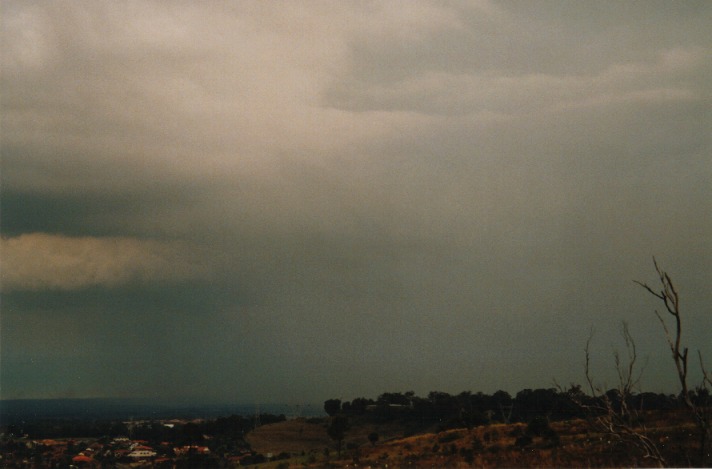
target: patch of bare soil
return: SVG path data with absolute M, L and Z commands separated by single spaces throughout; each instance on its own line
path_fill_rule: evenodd
M 294 453 L 309 452 L 315 450 L 321 451 L 326 447 L 331 447 L 334 443 L 329 437 L 326 430 L 326 422 L 307 421 L 307 419 L 301 418 L 262 426 L 248 433 L 245 438 L 255 452 L 264 454 L 269 453 L 278 454 L 282 452 Z

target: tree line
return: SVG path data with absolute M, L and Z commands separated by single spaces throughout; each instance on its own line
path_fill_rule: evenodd
M 615 402 L 620 398 L 617 389 L 612 389 L 599 396 L 586 395 L 580 385 L 573 385 L 566 389 L 553 388 L 524 389 L 511 396 L 507 391 L 499 390 L 492 394 L 467 391 L 454 395 L 434 390 L 424 397 L 418 396 L 412 391 L 404 392 L 385 392 L 374 399 L 362 397 L 343 402 L 339 399 L 329 399 L 324 402 L 324 410 L 330 416 L 360 417 L 382 422 L 394 420 L 413 423 L 420 427 L 436 426 L 440 429 L 471 427 L 495 423 L 529 422 L 536 418 L 543 418 L 549 421 L 566 420 L 591 417 L 590 411 L 605 398 Z M 643 411 L 676 409 L 682 406 L 681 397 L 673 394 L 642 392 L 627 396 L 627 404 Z M 692 398 L 701 401 L 707 399 L 706 390 L 700 390 Z
M 689 465 L 712 467 L 712 373 L 706 369 L 701 350 L 696 351 L 702 378 L 696 385 L 689 382 L 690 351 L 682 337 L 683 324 L 680 297 L 670 275 L 653 259 L 658 282 L 652 286 L 645 282 L 634 281 L 663 304 L 662 313 L 655 309 L 655 314 L 661 326 L 676 369 L 680 387 L 677 396 L 638 391 L 642 370 L 639 365 L 635 341 L 625 321 L 622 322 L 622 334 L 625 345 L 625 354 L 615 351 L 613 356 L 618 378 L 617 387 L 606 391 L 596 384 L 590 369 L 590 336 L 585 348 L 585 375 L 590 395 L 583 391 L 580 385 L 572 385 L 568 388 L 526 389 L 519 392 L 512 398 L 506 391 L 498 391 L 491 395 L 466 391 L 454 396 L 441 392 L 430 392 L 426 398 L 416 396 L 413 392 L 399 393 L 384 393 L 375 400 L 362 398 L 343 403 L 338 399 L 328 399 L 323 408 L 332 417 L 331 427 L 346 427 L 345 421 L 351 416 L 369 415 L 376 420 L 400 419 L 405 422 L 419 422 L 420 427 L 437 424 L 438 430 L 456 427 L 469 427 L 496 422 L 544 422 L 582 418 L 594 422 L 594 426 L 616 444 L 622 444 L 640 453 L 644 459 L 660 467 L 666 467 L 668 463 L 662 450 L 663 444 L 646 428 L 644 412 L 683 408 L 696 427 L 687 435 L 696 440 L 697 456 L 686 457 Z M 329 434 L 340 443 L 344 432 L 335 430 Z
M 151 442 L 169 442 L 177 444 L 198 444 L 204 441 L 204 435 L 232 440 L 240 439 L 257 425 L 256 416 L 231 415 L 214 419 L 189 421 L 168 425 L 156 420 L 129 422 L 110 420 L 76 419 L 44 419 L 21 423 L 13 423 L 2 428 L 4 435 L 17 437 L 24 436 L 31 439 L 75 438 L 100 438 L 130 437 L 137 440 L 145 440 Z M 261 414 L 259 424 L 269 424 L 287 420 L 284 415 Z

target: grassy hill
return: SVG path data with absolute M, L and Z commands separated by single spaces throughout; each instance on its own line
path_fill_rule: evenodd
M 425 432 L 406 436 L 408 429 L 396 422 L 381 424 L 356 419 L 352 422 L 344 440 L 341 458 L 337 460 L 336 443 L 327 436 L 328 418 L 320 419 L 299 419 L 263 426 L 248 435 L 248 441 L 256 452 L 278 454 L 284 452 L 293 456 L 289 459 L 270 463 L 265 467 L 344 467 L 357 465 L 361 467 L 548 467 L 620 467 L 651 466 L 652 462 L 622 442 L 612 440 L 610 436 L 599 432 L 588 422 L 581 419 L 551 423 L 544 436 L 532 436 L 524 423 L 484 425 L 470 429 L 464 428 Z M 646 415 L 648 435 L 658 443 L 670 464 L 676 466 L 690 465 L 688 457 L 696 449 L 690 446 L 689 434 L 694 431 L 694 424 L 678 413 L 665 413 L 657 412 Z M 373 432 L 379 433 L 379 441 L 373 446 L 367 436 Z

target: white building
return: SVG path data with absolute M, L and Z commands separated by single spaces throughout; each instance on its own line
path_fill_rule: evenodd
M 144 449 L 137 449 L 128 454 L 128 457 L 139 459 L 140 458 L 150 458 L 156 456 L 157 453 L 155 451 Z

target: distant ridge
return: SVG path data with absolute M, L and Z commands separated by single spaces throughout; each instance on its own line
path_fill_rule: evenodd
M 254 414 L 254 404 L 202 404 L 196 401 L 186 402 L 164 402 L 157 399 L 131 398 L 88 398 L 86 399 L 22 399 L 0 400 L 0 425 L 6 425 L 24 421 L 30 421 L 50 419 L 109 420 L 121 420 L 136 419 L 140 420 L 182 418 L 215 418 L 223 416 L 236 415 L 249 416 Z M 294 405 L 282 404 L 261 404 L 261 411 L 266 414 L 284 415 L 290 418 L 298 415 L 291 415 L 295 410 Z M 320 416 L 325 414 L 319 405 L 306 405 L 299 406 L 299 412 L 304 416 Z

